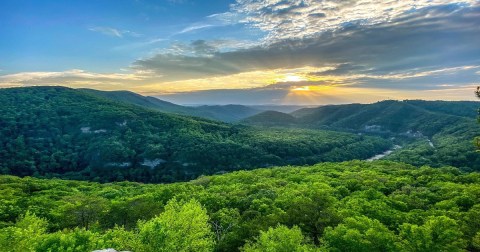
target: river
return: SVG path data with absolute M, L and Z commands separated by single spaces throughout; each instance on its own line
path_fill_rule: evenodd
M 365 160 L 367 161 L 371 161 L 378 160 L 384 157 L 389 155 L 394 151 L 401 148 L 402 147 L 398 145 L 394 145 L 393 148 L 386 151 L 380 154 L 378 154 L 368 159 Z

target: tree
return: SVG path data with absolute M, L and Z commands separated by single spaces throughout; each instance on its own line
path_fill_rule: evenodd
M 466 242 L 462 238 L 463 234 L 460 229 L 456 221 L 445 216 L 440 216 L 436 217 L 432 217 L 422 226 L 406 223 L 400 226 L 400 235 L 403 239 L 402 244 L 405 251 L 418 252 L 450 251 L 452 252 L 459 251 L 463 251 L 466 246 Z
M 44 234 L 47 228 L 48 222 L 27 211 L 25 215 L 19 219 L 15 225 L 13 226 L 2 229 L 0 229 L 0 249 L 8 248 L 10 252 L 15 252 L 34 251 L 37 244 L 41 239 L 40 237 Z
M 99 234 L 82 228 L 76 228 L 71 231 L 62 231 L 49 234 L 39 239 L 39 243 L 33 251 L 42 252 L 57 252 L 70 251 L 74 252 L 79 251 L 91 251 L 99 247 L 103 247 L 103 245 Z
M 261 231 L 260 235 L 255 242 L 248 243 L 244 246 L 243 251 L 246 252 L 261 252 L 265 251 L 270 252 L 298 252 L 313 251 L 313 246 L 306 243 L 306 240 L 301 231 L 296 225 L 292 229 L 282 225 L 280 225 L 275 228 L 269 228 L 268 231 Z
M 472 242 L 472 246 L 477 249 L 480 250 L 480 230 L 479 233 L 478 231 L 474 237 L 473 236 Z
M 214 236 L 210 228 L 208 215 L 206 211 L 197 200 L 191 200 L 183 204 L 172 198 L 167 204 L 163 213 L 149 221 L 139 225 L 141 242 L 144 244 L 144 249 L 146 252 L 169 251 L 180 251 L 184 252 L 191 251 L 212 251 L 214 246 Z
M 323 239 L 325 248 L 329 251 L 349 251 L 362 252 L 385 251 L 399 251 L 395 244 L 397 240 L 396 235 L 380 222 L 377 220 L 373 220 L 364 216 L 357 216 L 352 218 L 348 218 L 341 224 L 334 228 L 329 227 L 325 231 Z
M 64 226 L 78 226 L 83 227 L 88 230 L 93 225 L 107 212 L 108 202 L 103 198 L 96 196 L 76 195 L 74 196 L 65 198 L 65 203 L 62 207 L 62 213 L 64 220 Z

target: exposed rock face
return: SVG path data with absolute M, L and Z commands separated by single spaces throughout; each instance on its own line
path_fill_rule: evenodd
M 141 163 L 142 165 L 150 167 L 152 169 L 159 165 L 159 164 L 167 162 L 165 160 L 161 159 L 155 159 L 153 160 L 145 159 L 144 162 Z
M 114 249 L 110 248 L 106 249 L 91 251 L 93 252 L 131 252 L 129 251 L 118 251 Z

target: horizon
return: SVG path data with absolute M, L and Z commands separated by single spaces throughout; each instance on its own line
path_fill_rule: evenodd
M 476 101 L 474 91 L 480 80 L 480 1 L 412 0 L 398 2 L 354 1 L 349 2 L 304 0 L 261 0 L 211 1 L 206 5 L 197 0 L 130 0 L 94 2 L 74 1 L 64 2 L 31 0 L 22 2 L 8 0 L 0 2 L 0 55 L 4 61 L 0 62 L 0 88 L 49 85 L 110 91 L 126 90 L 178 104 L 224 105 L 228 104 L 320 106 L 330 104 L 369 103 L 385 100 L 437 100 Z
M 341 103 L 319 104 L 279 104 L 269 103 L 271 104 L 263 103 L 252 104 L 240 103 L 177 103 L 173 101 L 154 96 L 143 95 L 139 93 L 128 90 L 103 90 L 87 88 L 74 88 L 66 86 L 54 85 L 44 85 L 40 86 L 16 87 L 0 87 L 0 89 L 19 88 L 39 88 L 52 87 L 71 88 L 75 90 L 90 90 L 108 92 L 129 92 L 146 97 L 151 97 L 159 100 L 177 105 L 188 107 L 211 106 L 227 106 L 231 105 L 235 106 L 258 107 L 289 107 L 312 108 L 324 106 L 346 105 L 355 104 L 360 104 L 365 105 L 390 101 L 402 102 L 409 101 L 415 101 L 438 102 L 467 102 L 480 103 L 479 99 L 467 100 L 456 100 L 434 99 L 392 99 L 388 98 L 383 100 L 379 100 L 371 102 L 353 102 Z

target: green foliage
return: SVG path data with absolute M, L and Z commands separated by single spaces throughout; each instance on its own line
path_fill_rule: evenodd
M 199 117 L 227 122 L 234 122 L 253 115 L 259 113 L 259 110 L 247 106 L 237 105 L 207 105 L 195 107 L 187 106 L 183 106 L 164 101 L 153 97 L 147 97 L 128 91 L 104 91 L 89 89 L 82 89 L 82 91 L 111 100 L 132 104 L 146 108 L 157 110 L 163 112 Z
M 385 158 L 418 166 L 427 165 L 435 167 L 452 166 L 460 168 L 467 171 L 480 170 L 480 157 L 472 144 L 472 139 L 480 135 L 480 129 L 475 122 L 480 102 L 469 102 L 405 100 L 407 101 L 384 101 L 371 104 L 355 104 L 322 106 L 317 108 L 306 108 L 298 110 L 290 114 L 272 113 L 264 113 L 247 118 L 243 121 L 248 124 L 270 126 L 286 126 L 292 128 L 304 128 L 323 129 L 353 132 L 370 135 L 375 135 L 394 139 L 394 143 L 403 146 Z M 476 142 L 480 141 L 477 137 Z
M 364 216 L 346 218 L 343 223 L 334 228 L 330 227 L 326 229 L 323 241 L 325 244 L 325 248 L 329 251 L 339 251 L 337 252 L 346 251 L 366 252 L 381 251 L 398 251 L 398 247 L 396 245 L 397 238 L 394 233 L 387 228 L 387 227 L 377 220 L 373 220 Z
M 480 150 L 480 136 L 477 136 L 474 141 L 475 141 L 476 147 L 477 145 L 477 150 Z M 478 98 L 480 98 L 480 87 L 477 87 L 477 89 L 475 93 Z M 480 116 L 478 116 L 477 120 L 480 124 Z M 478 108 L 477 113 L 478 111 L 478 115 L 480 115 L 480 108 Z
M 140 234 L 140 238 L 143 244 L 144 251 L 148 252 L 159 251 L 200 251 L 212 251 L 214 244 L 213 234 L 208 223 L 209 218 L 204 208 L 195 200 L 191 200 L 183 204 L 179 203 L 176 199 L 172 199 L 165 207 L 165 211 L 157 217 L 145 223 L 139 224 Z
M 407 223 L 400 226 L 400 235 L 403 239 L 403 247 L 405 251 L 418 252 L 423 251 L 421 252 L 450 251 L 452 252 L 457 251 L 463 251 L 467 243 L 462 239 L 463 235 L 456 221 L 445 216 L 440 216 L 438 217 L 432 217 L 428 219 L 424 225 L 420 226 Z
M 48 222 L 41 218 L 39 218 L 34 214 L 27 211 L 24 216 L 19 219 L 14 226 L 3 228 L 5 229 L 0 229 L 0 250 L 3 251 L 19 252 L 34 251 L 36 246 L 41 240 L 42 235 L 44 234 L 47 228 Z
M 0 91 L 0 99 L 3 103 L 0 107 L 0 174 L 10 174 L 19 176 L 58 177 L 66 179 L 87 180 L 102 182 L 119 181 L 164 182 L 186 181 L 204 174 L 213 174 L 236 170 L 292 164 L 296 165 L 311 164 L 324 161 L 344 161 L 354 159 L 365 159 L 385 150 L 391 146 L 391 142 L 377 137 L 369 137 L 346 133 L 328 131 L 304 130 L 262 129 L 164 113 L 134 105 L 114 101 L 100 97 L 85 91 L 58 87 L 5 88 Z
M 244 246 L 243 251 L 248 252 L 298 252 L 313 251 L 313 247 L 305 243 L 305 238 L 302 234 L 301 229 L 295 226 L 291 229 L 282 225 L 280 225 L 275 228 L 269 228 L 267 232 L 261 231 L 259 236 L 254 243 L 248 243 Z
M 33 251 L 44 252 L 72 252 L 91 251 L 97 248 L 97 244 L 98 234 L 94 233 L 90 231 L 78 228 L 73 229 L 75 230 L 63 232 L 58 232 L 50 234 L 43 236 L 38 246 L 37 245 Z
M 261 251 L 266 245 L 274 251 L 280 251 L 285 246 L 332 251 L 475 251 L 479 247 L 480 212 L 480 176 L 477 172 L 467 173 L 451 167 L 439 168 L 417 167 L 388 161 L 363 162 L 352 161 L 341 163 L 323 163 L 308 167 L 284 167 L 235 172 L 223 175 L 205 176 L 190 182 L 167 184 L 144 184 L 125 182 L 104 184 L 53 179 L 20 178 L 12 176 L 0 176 L 0 223 L 0 247 L 10 251 L 87 251 L 108 248 L 132 251 L 172 250 L 237 251 L 241 248 Z M 80 203 L 101 205 L 101 207 L 84 206 Z M 81 219 L 81 213 L 90 217 Z

